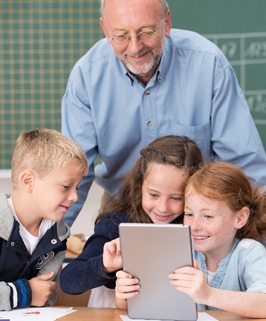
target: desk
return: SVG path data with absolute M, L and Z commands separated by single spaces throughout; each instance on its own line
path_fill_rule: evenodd
M 118 316 L 122 315 L 126 315 L 127 311 L 117 309 L 107 308 L 99 308 L 77 307 L 72 308 L 77 311 L 57 320 L 64 321 L 121 321 L 123 320 Z M 247 318 L 231 313 L 223 311 L 203 311 L 208 313 L 215 318 L 220 321 L 248 321 L 246 320 L 255 321 L 266 321 L 266 319 L 251 319 Z

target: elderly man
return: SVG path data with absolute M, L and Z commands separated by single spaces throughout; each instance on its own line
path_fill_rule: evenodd
M 266 158 L 264 150 L 244 97 L 232 68 L 223 54 L 213 43 L 193 32 L 175 29 L 171 29 L 171 17 L 166 0 L 102 0 L 102 15 L 100 22 L 106 38 L 99 41 L 77 62 L 71 73 L 62 103 L 62 132 L 82 146 L 86 153 L 90 170 L 88 176 L 83 179 L 78 192 L 79 200 L 66 214 L 66 221 L 70 226 L 78 214 L 86 198 L 93 179 L 111 196 L 117 193 L 123 179 L 139 157 L 139 151 L 156 138 L 165 135 L 184 135 L 196 141 L 205 159 L 214 158 L 226 160 L 245 167 L 247 175 L 257 184 L 266 184 Z M 98 154 L 104 162 L 94 168 L 93 162 Z

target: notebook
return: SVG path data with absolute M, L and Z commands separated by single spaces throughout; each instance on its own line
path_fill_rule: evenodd
M 140 281 L 140 287 L 138 295 L 127 300 L 128 316 L 133 319 L 136 318 L 140 319 L 173 320 L 193 321 L 197 319 L 197 310 L 195 302 L 186 294 L 176 290 L 170 283 L 169 274 L 179 267 L 186 266 L 192 266 L 192 257 L 190 229 L 188 225 L 178 224 L 155 224 L 133 223 L 120 223 L 119 228 L 123 266 L 123 270 L 130 273 L 133 277 L 137 277 Z

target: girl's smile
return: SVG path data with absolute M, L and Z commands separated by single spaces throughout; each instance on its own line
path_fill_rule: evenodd
M 196 240 L 194 241 L 200 240 L 198 241 L 203 240 L 204 240 L 208 238 L 210 236 L 202 236 L 192 235 L 192 237 Z
M 158 220 L 163 221 L 168 219 L 172 216 L 170 215 L 160 215 L 154 212 L 153 213 L 153 214 Z

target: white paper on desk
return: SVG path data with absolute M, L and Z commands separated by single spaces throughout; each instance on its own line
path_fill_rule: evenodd
M 1 319 L 8 319 L 11 321 L 31 321 L 29 320 L 36 321 L 53 321 L 59 318 L 74 312 L 77 311 L 72 309 L 74 308 L 19 308 L 21 309 L 16 309 L 9 311 L 0 311 L 0 320 L 1 321 Z M 24 318 L 27 317 L 26 319 Z
M 198 317 L 197 321 L 215 321 L 215 320 L 217 321 L 217 319 L 204 312 L 198 312 Z M 126 315 L 120 315 L 121 319 L 124 321 L 131 321 L 134 319 L 131 319 Z M 148 321 L 146 320 L 148 319 L 135 319 L 133 320 L 136 321 Z M 148 320 L 149 321 L 161 321 L 159 320 Z

